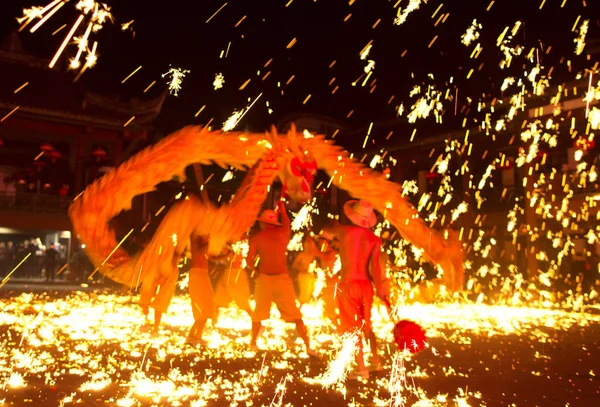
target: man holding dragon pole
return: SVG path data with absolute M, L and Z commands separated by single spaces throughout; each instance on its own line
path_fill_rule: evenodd
M 295 301 L 295 293 L 292 281 L 287 266 L 287 247 L 291 234 L 290 222 L 284 202 L 280 199 L 278 207 L 282 220 L 280 224 L 276 211 L 264 210 L 258 220 L 262 230 L 250 238 L 249 252 L 247 257 L 250 267 L 257 265 L 258 273 L 254 294 L 256 305 L 252 320 L 252 346 L 257 347 L 256 342 L 262 327 L 262 321 L 269 318 L 271 305 L 274 301 L 284 321 L 295 323 L 298 334 L 304 342 L 308 356 L 316 356 L 316 352 L 311 349 L 307 329 L 303 321 L 301 312 Z

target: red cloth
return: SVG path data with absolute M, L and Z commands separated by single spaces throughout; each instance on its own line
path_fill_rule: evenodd
M 340 317 L 340 327 L 342 332 L 347 332 L 351 330 L 363 328 L 367 332 L 372 331 L 371 318 L 371 311 L 373 303 L 374 291 L 371 282 L 367 280 L 362 280 L 358 281 L 347 281 L 340 283 L 337 295 Z

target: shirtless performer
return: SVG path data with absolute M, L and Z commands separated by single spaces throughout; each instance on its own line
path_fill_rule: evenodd
M 255 309 L 252 320 L 252 334 L 251 347 L 256 348 L 256 342 L 262 326 L 261 322 L 269 318 L 272 301 L 276 304 L 282 318 L 286 321 L 295 323 L 298 334 L 303 340 L 306 346 L 306 350 L 309 356 L 316 356 L 316 352 L 311 349 L 306 327 L 302 319 L 302 315 L 295 301 L 295 294 L 293 284 L 287 266 L 287 246 L 289 242 L 291 232 L 289 219 L 284 202 L 280 201 L 278 207 L 282 217 L 282 224 L 278 220 L 277 212 L 270 210 L 264 210 L 258 220 L 262 230 L 250 238 L 247 260 L 249 266 L 252 267 L 257 264 L 258 274 L 254 291 Z
M 302 241 L 303 249 L 296 256 L 291 266 L 297 275 L 298 285 L 298 300 L 301 306 L 309 302 L 312 298 L 315 287 L 317 283 L 317 276 L 313 273 L 310 272 L 311 264 L 317 261 L 319 254 L 318 249 L 313 239 L 307 231 Z
M 219 277 L 215 290 L 215 300 L 217 311 L 217 315 L 215 320 L 218 320 L 218 315 L 221 308 L 227 308 L 233 301 L 242 310 L 252 317 L 252 310 L 250 306 L 250 285 L 247 270 L 242 267 L 243 259 L 242 255 L 236 253 L 227 246 L 222 256 L 213 260 L 223 265 L 224 269 Z
M 202 335 L 206 324 L 209 319 L 213 320 L 215 311 L 214 300 L 214 293 L 209 273 L 209 265 L 207 253 L 208 247 L 208 240 L 204 237 L 196 236 L 192 236 L 190 245 L 191 257 L 191 262 L 189 276 L 189 291 L 194 319 L 194 323 L 188 335 L 187 342 L 194 345 L 199 343 L 203 343 Z
M 178 272 L 169 271 L 160 274 L 169 276 L 164 281 L 160 281 L 155 285 L 152 278 L 146 278 L 143 282 L 140 291 L 140 298 L 139 302 L 147 321 L 150 306 L 154 309 L 154 326 L 145 325 L 142 328 L 143 331 L 151 330 L 157 332 L 162 319 L 163 314 L 167 312 L 168 308 L 173 297 L 174 296 L 179 275 L 178 266 L 180 256 L 177 252 L 170 261 L 166 260 L 159 264 L 158 267 L 175 269 Z
M 328 318 L 335 328 L 339 328 L 339 319 L 337 303 L 337 294 L 339 291 L 339 272 L 335 272 L 335 266 L 338 256 L 338 251 L 334 248 L 333 235 L 323 231 L 318 236 L 319 252 L 319 259 L 321 268 L 325 271 L 326 281 L 321 293 L 321 297 L 323 301 L 323 315 Z
M 385 303 L 389 301 L 384 280 L 385 274 L 381 268 L 379 256 L 381 249 L 381 241 L 370 229 L 377 223 L 376 216 L 370 203 L 364 201 L 350 200 L 344 206 L 344 212 L 354 225 L 332 225 L 323 229 L 338 238 L 340 243 L 341 277 L 337 296 L 340 313 L 340 334 L 356 331 L 358 347 L 356 358 L 358 369 L 355 376 L 364 379 L 369 379 L 369 371 L 366 367 L 362 347 L 362 340 L 363 336 L 369 343 L 372 355 L 371 368 L 376 369 L 381 369 L 381 361 L 377 353 L 377 339 L 372 329 L 371 318 L 371 311 L 374 295 L 373 284 L 377 290 L 377 294 Z

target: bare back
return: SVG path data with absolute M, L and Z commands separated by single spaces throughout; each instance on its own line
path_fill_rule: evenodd
M 340 243 L 340 249 L 339 253 L 342 266 L 341 271 L 341 277 L 342 281 L 367 281 L 371 280 L 369 272 L 370 264 L 379 263 L 379 255 L 381 243 L 379 239 L 371 230 L 356 226 L 349 226 L 341 225 L 336 227 L 336 234 Z
M 248 257 L 248 261 L 254 261 L 255 254 L 259 257 L 258 268 L 259 273 L 263 274 L 272 275 L 288 273 L 287 260 L 287 247 L 289 240 L 289 229 L 282 227 L 270 227 L 259 232 L 250 239 L 250 249 Z

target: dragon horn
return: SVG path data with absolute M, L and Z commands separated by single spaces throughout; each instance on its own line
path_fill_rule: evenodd
M 292 122 L 289 129 L 287 134 L 289 142 L 290 149 L 294 154 L 298 156 L 302 156 L 302 149 L 300 145 L 300 140 L 298 137 L 297 129 L 295 125 L 296 124 Z

